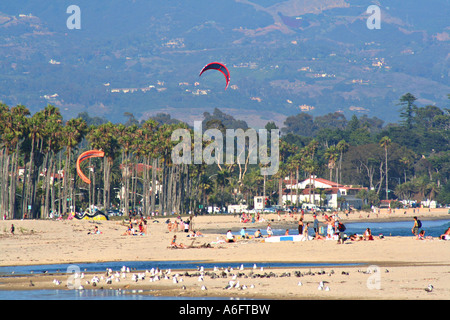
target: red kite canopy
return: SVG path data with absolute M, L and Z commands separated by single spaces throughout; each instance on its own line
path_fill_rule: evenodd
M 76 169 L 79 176 L 85 183 L 89 184 L 91 183 L 90 179 L 86 177 L 83 173 L 80 168 L 80 164 L 85 160 L 94 157 L 104 157 L 104 152 L 100 150 L 88 150 L 90 151 L 83 152 L 78 158 L 76 164 Z
M 225 90 L 226 90 L 229 84 L 230 80 L 230 75 L 229 71 L 225 65 L 221 63 L 217 62 L 214 62 L 207 64 L 201 71 L 199 75 L 200 77 L 202 74 L 202 73 L 208 70 L 213 69 L 222 72 L 225 77 L 226 81 L 226 85 Z

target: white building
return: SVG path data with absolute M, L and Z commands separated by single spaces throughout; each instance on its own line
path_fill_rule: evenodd
M 294 206 L 297 202 L 297 193 L 298 195 L 298 203 L 312 203 L 318 205 L 322 204 L 332 208 L 338 208 L 338 198 L 343 198 L 345 203 L 357 209 L 361 208 L 362 204 L 363 204 L 361 199 L 356 198 L 356 195 L 360 190 L 365 188 L 342 185 L 326 179 L 310 176 L 312 177 L 302 181 L 290 180 L 284 180 L 285 188 L 283 191 L 282 199 L 284 204 L 289 203 Z

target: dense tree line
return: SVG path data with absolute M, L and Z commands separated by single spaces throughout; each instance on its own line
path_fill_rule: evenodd
M 301 179 L 319 176 L 343 184 L 369 187 L 358 195 L 369 204 L 376 204 L 382 199 L 436 200 L 443 204 L 450 203 L 450 109 L 434 106 L 416 107 L 414 95 L 408 93 L 399 98 L 400 123 L 385 124 L 381 119 L 354 116 L 348 121 L 342 113 L 332 113 L 314 118 L 306 113 L 288 117 L 281 128 L 280 145 L 280 167 L 276 175 L 265 177 L 260 174 L 260 165 L 241 163 L 229 165 L 174 164 L 171 158 L 172 150 L 177 142 L 171 139 L 172 131 L 182 128 L 193 131 L 188 125 L 163 113 L 140 122 L 130 113 L 125 114 L 127 122 L 114 124 L 102 118 L 91 117 L 86 113 L 79 114 L 78 118 L 64 120 L 58 108 L 51 105 L 32 115 L 26 107 L 21 105 L 11 107 L 0 103 L 0 214 L 9 218 L 47 218 L 52 213 L 64 213 L 83 210 L 94 205 L 106 210 L 114 207 L 126 211 L 140 207 L 147 216 L 156 211 L 186 213 L 208 206 L 245 202 L 251 206 L 253 195 L 265 195 L 274 203 L 281 203 L 281 192 L 300 192 L 285 189 L 284 178 Z M 213 113 L 204 113 L 203 129 L 214 128 L 224 132 L 227 128 L 247 130 L 248 124 L 216 109 Z M 74 167 L 79 153 L 90 149 L 102 149 L 105 153 L 104 159 L 89 159 L 83 163 L 83 169 L 89 176 L 92 182 L 89 186 L 80 180 Z M 311 196 L 322 191 L 312 188 L 307 191 Z M 275 123 L 267 122 L 266 129 L 276 129 Z

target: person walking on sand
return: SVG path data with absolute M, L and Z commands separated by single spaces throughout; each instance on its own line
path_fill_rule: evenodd
M 417 236 L 419 232 L 419 228 L 421 227 L 421 223 L 420 220 L 418 220 L 417 216 L 414 216 L 414 224 L 412 229 L 411 229 L 413 234 L 415 235 L 413 236 Z
M 273 235 L 273 234 L 271 226 L 271 225 L 269 222 L 267 229 L 266 230 L 269 238 L 270 237 Z
M 14 234 L 15 229 L 14 224 L 12 224 L 10 230 L 10 232 L 13 236 Z

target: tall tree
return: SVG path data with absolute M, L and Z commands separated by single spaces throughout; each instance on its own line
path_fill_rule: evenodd
M 388 191 L 389 193 L 388 186 L 388 148 L 392 142 L 390 138 L 386 136 L 384 136 L 380 141 L 380 146 L 384 148 L 385 152 L 385 179 L 386 196 L 386 200 L 388 200 Z
M 403 120 L 402 121 L 403 125 L 409 130 L 412 129 L 414 114 L 416 107 L 414 103 L 417 99 L 418 98 L 414 97 L 411 93 L 405 93 L 400 99 L 400 103 L 398 103 L 402 106 L 400 116 Z

